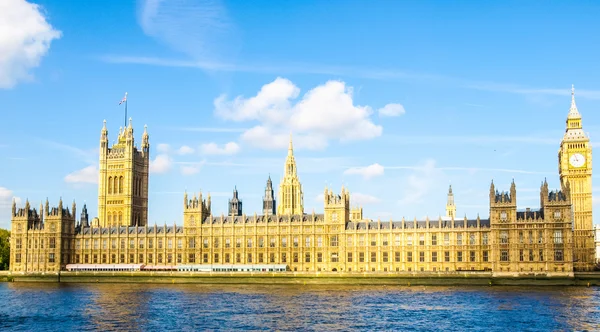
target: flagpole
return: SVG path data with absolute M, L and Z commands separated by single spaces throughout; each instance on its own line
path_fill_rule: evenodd
M 128 104 L 127 95 L 127 91 L 125 94 L 125 115 L 124 124 L 124 128 L 127 128 L 127 102 Z
M 124 128 L 127 128 L 127 100 L 125 100 L 125 115 Z

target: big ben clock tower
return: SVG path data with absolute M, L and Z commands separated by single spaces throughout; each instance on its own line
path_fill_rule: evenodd
M 571 105 L 566 122 L 566 130 L 558 152 L 560 178 L 562 186 L 569 182 L 571 193 L 571 197 L 573 216 L 574 238 L 574 271 L 587 271 L 593 269 L 595 252 L 592 212 L 592 151 L 588 137 L 582 129 L 581 117 L 576 105 L 574 95 L 574 88 L 572 88 L 572 98 Z

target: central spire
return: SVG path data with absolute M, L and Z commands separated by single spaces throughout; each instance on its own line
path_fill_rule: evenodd
M 288 156 L 293 156 L 293 148 L 292 137 L 292 133 L 290 132 L 289 146 L 288 149 Z
M 282 215 L 303 215 L 303 197 L 301 185 L 297 173 L 295 158 L 293 152 L 292 134 L 290 132 L 290 138 L 287 157 L 284 168 L 284 176 L 280 184 L 278 196 L 277 214 Z

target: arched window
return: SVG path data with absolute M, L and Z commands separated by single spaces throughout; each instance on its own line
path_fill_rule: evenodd
M 108 180 L 108 194 L 112 194 L 112 189 L 113 185 L 112 181 L 112 177 L 109 177 Z
M 123 220 L 123 216 L 122 212 L 119 212 L 119 216 L 118 214 L 119 219 L 119 223 L 121 224 Z
M 119 180 L 119 193 L 123 193 L 123 187 L 124 179 L 122 175 Z
M 112 221 L 112 216 L 110 212 L 107 214 L 107 224 L 110 225 Z
M 113 184 L 113 193 L 118 193 L 118 178 L 116 175 L 113 179 L 114 183 Z

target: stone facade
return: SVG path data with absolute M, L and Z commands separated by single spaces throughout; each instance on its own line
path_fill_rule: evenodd
M 133 129 L 131 125 L 119 134 L 119 142 L 109 150 L 105 125 L 101 135 L 101 158 L 99 196 L 100 202 L 122 196 L 124 203 L 100 205 L 98 223 L 90 225 L 85 207 L 79 222 L 75 220 L 75 203 L 70 211 L 62 207 L 62 200 L 57 208 L 41 207 L 39 212 L 31 208 L 28 201 L 20 210 L 13 201 L 12 219 L 11 268 L 14 273 L 35 272 L 55 272 L 71 263 L 106 264 L 143 264 L 153 266 L 165 266 L 185 264 L 286 264 L 291 271 L 388 272 L 427 272 L 492 271 L 497 275 L 535 274 L 572 276 L 574 269 L 573 257 L 585 261 L 588 249 L 577 238 L 577 231 L 587 227 L 587 221 L 575 225 L 573 233 L 573 216 L 591 216 L 591 210 L 587 211 L 587 190 L 592 190 L 586 174 L 591 174 L 591 152 L 589 144 L 573 145 L 562 143 L 560 165 L 571 147 L 585 150 L 588 157 L 584 172 L 565 171 L 561 168 L 560 190 L 550 191 L 545 179 L 540 188 L 540 209 L 517 209 L 517 189 L 513 180 L 508 191 L 498 191 L 492 181 L 489 193 L 489 218 L 457 218 L 454 196 L 450 187 L 446 204 L 446 216 L 431 219 L 373 220 L 364 218 L 361 207 L 351 207 L 351 194 L 343 186 L 339 194 L 326 187 L 323 196 L 323 213 L 304 213 L 302 186 L 298 175 L 291 139 L 276 202 L 269 176 L 265 190 L 262 215 L 246 215 L 236 189 L 230 202 L 228 215 L 213 216 L 210 195 L 184 193 L 183 202 L 183 225 L 147 226 L 147 180 L 148 136 L 145 129 L 140 152 L 133 146 Z M 583 201 L 582 210 L 572 210 L 572 199 Z M 568 134 L 575 118 L 571 110 L 567 130 Z M 125 152 L 107 161 L 117 148 Z M 114 182 L 102 180 L 118 178 L 116 194 Z M 585 256 L 578 256 L 577 250 L 584 248 Z
M 128 127 L 120 128 L 117 141 L 113 146 L 109 148 L 108 133 L 105 121 L 101 132 L 100 145 L 99 172 L 98 201 L 98 223 L 100 227 L 121 226 L 143 226 L 147 224 L 148 216 L 148 192 L 149 170 L 149 137 L 145 126 L 140 150 L 135 145 L 131 118 Z

